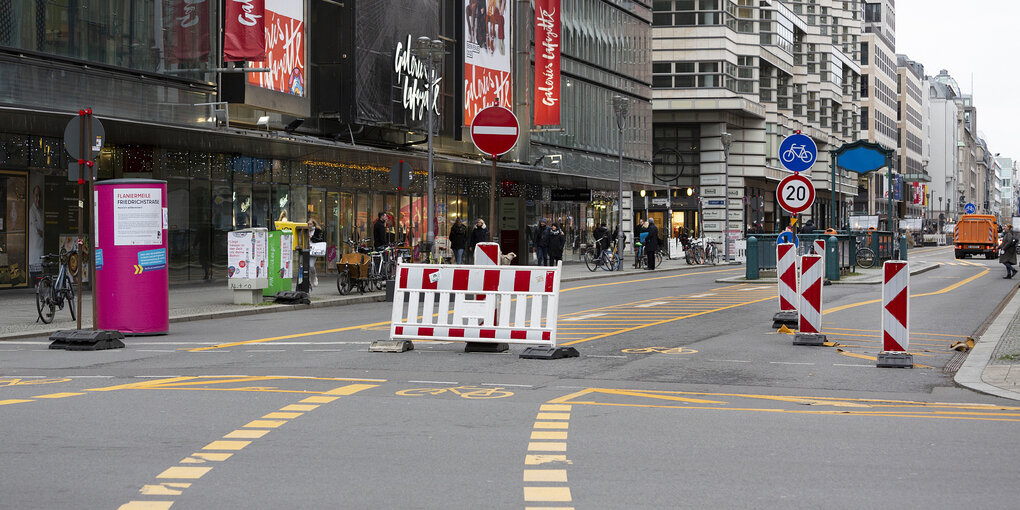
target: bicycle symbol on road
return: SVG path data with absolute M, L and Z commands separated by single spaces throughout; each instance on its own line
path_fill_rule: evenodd
M 653 354 L 657 353 L 662 354 L 693 354 L 699 351 L 683 347 L 678 347 L 670 348 L 658 346 L 653 347 L 637 348 L 624 349 L 620 352 L 626 353 L 645 354 Z
M 795 144 L 791 144 L 790 148 L 782 154 L 782 160 L 787 163 L 793 162 L 795 158 L 799 159 L 806 164 L 810 164 L 814 159 L 815 155 L 808 150 L 806 144 L 799 145 Z
M 70 381 L 71 379 L 67 378 L 57 379 L 31 379 L 27 380 L 18 378 L 0 378 L 0 387 L 7 386 L 29 385 L 33 385 L 57 383 Z
M 502 387 L 484 387 L 464 385 L 444 388 L 416 388 L 397 391 L 396 394 L 403 396 L 421 396 L 428 395 L 437 396 L 449 392 L 467 399 L 491 399 L 508 397 L 513 395 L 514 393 L 503 389 Z

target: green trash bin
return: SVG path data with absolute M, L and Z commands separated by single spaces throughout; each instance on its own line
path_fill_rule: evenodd
M 263 290 L 263 296 L 272 296 L 281 291 L 292 291 L 293 273 L 293 239 L 292 230 L 286 230 L 272 231 L 268 233 L 268 287 Z

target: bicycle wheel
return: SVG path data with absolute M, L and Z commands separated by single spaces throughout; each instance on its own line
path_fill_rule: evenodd
M 618 254 L 611 252 L 607 252 L 604 256 L 604 266 L 607 271 L 620 271 L 622 267 L 622 258 Z
M 869 248 L 863 247 L 857 249 L 856 256 L 856 265 L 863 268 L 870 268 L 874 266 L 876 261 L 876 257 L 874 251 Z
M 338 292 L 342 295 L 346 295 L 350 293 L 353 286 L 348 272 L 345 270 L 339 274 L 337 280 L 337 284 Z
M 75 299 L 75 291 L 73 286 L 68 281 L 67 287 L 61 290 L 63 297 L 67 302 L 68 309 L 69 309 L 72 320 L 76 320 Z
M 50 276 L 45 276 L 36 284 L 36 296 L 37 310 L 39 318 L 43 323 L 48 324 L 52 322 L 55 312 L 55 304 L 52 299 L 52 280 Z
M 593 272 L 597 270 L 599 265 L 596 259 L 591 251 L 587 250 L 583 253 L 583 258 L 586 266 L 589 271 Z
M 705 263 L 705 253 L 703 249 L 699 246 L 693 248 L 693 255 L 694 263 L 699 265 Z
M 693 258 L 693 249 L 692 247 L 688 247 L 688 248 L 684 250 L 684 256 L 685 260 L 688 265 L 692 265 L 694 263 Z
M 663 259 L 663 255 L 661 251 L 656 251 L 655 256 L 655 263 L 656 267 L 660 267 L 662 263 Z

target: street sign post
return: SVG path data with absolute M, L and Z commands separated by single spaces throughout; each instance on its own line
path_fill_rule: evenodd
M 795 173 L 784 178 L 780 183 L 777 192 L 777 198 L 780 206 L 785 210 L 792 214 L 797 214 L 810 208 L 815 198 L 815 190 L 811 181 L 799 173 Z
M 793 134 L 784 139 L 779 148 L 780 160 L 784 167 L 794 172 L 800 172 L 809 169 L 814 163 L 817 157 L 817 147 L 813 140 L 808 136 L 801 134 Z
M 976 212 L 976 208 L 975 204 L 967 202 L 969 203 L 965 204 L 964 210 L 966 214 L 973 214 Z
M 497 162 L 498 156 L 510 151 L 517 144 L 520 129 L 517 117 L 511 110 L 500 106 L 490 106 L 477 113 L 471 125 L 471 138 L 477 148 L 484 153 L 491 155 L 493 167 L 490 185 L 490 197 L 489 218 L 490 240 L 495 241 L 495 234 L 497 227 L 495 197 Z
M 392 185 L 400 191 L 405 187 L 410 184 L 412 177 L 412 167 L 407 163 L 402 160 L 392 166 L 389 174 L 389 178 Z

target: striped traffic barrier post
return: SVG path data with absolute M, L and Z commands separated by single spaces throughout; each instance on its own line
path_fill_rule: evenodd
M 909 267 L 908 262 L 900 260 L 886 261 L 883 265 L 882 316 L 882 338 L 883 348 L 877 358 L 876 366 L 890 368 L 913 368 L 912 356 L 907 350 L 909 346 Z
M 773 316 L 773 327 L 777 328 L 782 326 L 797 327 L 798 317 L 796 303 L 798 294 L 797 289 L 796 260 L 796 246 L 792 243 L 778 243 L 776 247 L 777 277 L 780 311 Z
M 798 332 L 794 335 L 793 344 L 819 346 L 825 344 L 826 336 L 821 331 L 823 273 L 824 265 L 822 256 L 815 254 L 806 254 L 801 257 L 801 289 L 798 310 L 799 315 Z

